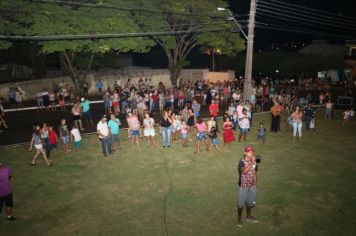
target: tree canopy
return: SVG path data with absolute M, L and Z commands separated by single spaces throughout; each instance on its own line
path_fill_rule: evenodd
M 106 39 L 46 41 L 39 42 L 40 49 L 39 53 L 47 54 L 52 53 L 59 53 L 62 63 L 69 73 L 76 85 L 78 77 L 75 72 L 74 64 L 77 53 L 83 53 L 89 55 L 91 60 L 95 54 L 103 54 L 110 51 L 123 52 L 135 52 L 144 53 L 157 44 L 162 47 L 168 59 L 172 82 L 174 85 L 178 77 L 181 69 L 189 63 L 186 59 L 193 48 L 198 46 L 220 48 L 224 54 L 233 55 L 244 49 L 244 43 L 238 34 L 233 34 L 227 31 L 236 26 L 223 20 L 224 12 L 217 12 L 217 7 L 227 7 L 227 2 L 220 0 L 183 0 L 179 1 L 171 0 L 153 0 L 149 1 L 141 0 L 89 0 L 85 1 L 19 0 L 2 0 L 0 4 L 0 35 L 77 35 L 81 34 L 88 35 L 96 35 L 114 33 L 153 32 L 167 32 L 172 34 L 164 36 L 138 37 L 127 37 Z M 0 41 L 0 49 L 6 49 L 12 46 L 11 42 Z M 173 34 L 177 31 L 183 31 L 179 34 Z M 213 17 L 220 16 L 220 21 Z

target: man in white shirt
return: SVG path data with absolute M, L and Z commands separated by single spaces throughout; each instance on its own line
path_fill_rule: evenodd
M 97 126 L 97 134 L 99 138 L 100 142 L 101 140 L 102 149 L 104 156 L 107 156 L 107 153 L 112 154 L 111 143 L 110 135 L 109 131 L 109 127 L 108 127 L 106 115 L 104 115 L 98 123 Z

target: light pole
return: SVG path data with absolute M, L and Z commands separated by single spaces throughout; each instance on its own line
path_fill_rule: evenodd
M 249 19 L 248 28 L 248 35 L 247 37 L 243 30 L 241 26 L 237 21 L 233 15 L 230 10 L 223 8 L 218 7 L 217 10 L 222 11 L 227 11 L 234 21 L 247 41 L 247 50 L 246 55 L 245 70 L 244 91 L 244 99 L 247 100 L 251 97 L 252 93 L 252 75 L 253 55 L 254 35 L 255 21 L 256 5 L 257 0 L 251 0 Z
M 231 16 L 227 19 L 229 20 L 233 20 L 238 27 L 241 32 L 246 40 L 248 40 L 248 38 L 244 31 L 243 32 L 241 24 L 235 19 L 235 18 L 230 10 L 225 8 L 218 7 L 217 10 L 220 11 L 224 11 L 229 12 L 227 13 Z

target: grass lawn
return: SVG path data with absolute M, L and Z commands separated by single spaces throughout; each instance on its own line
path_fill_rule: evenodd
M 123 141 L 122 150 L 109 157 L 103 157 L 99 143 L 95 135 L 84 137 L 82 149 L 79 153 L 72 152 L 64 157 L 60 150 L 55 154 L 52 167 L 46 167 L 44 161 L 40 158 L 36 167 L 29 166 L 33 153 L 28 153 L 28 147 L 5 149 L 0 150 L 0 162 L 11 167 L 13 172 L 13 190 L 15 203 L 14 214 L 18 219 L 13 222 L 6 221 L 4 211 L 0 218 L 0 236 L 27 235 L 39 236 L 45 235 L 163 235 L 209 235 L 356 235 L 356 123 L 354 119 L 348 128 L 342 128 L 340 114 L 338 120 L 326 121 L 320 118 L 317 124 L 317 132 L 316 136 L 306 132 L 301 142 L 293 142 L 283 126 L 283 132 L 276 134 L 267 133 L 267 142 L 255 144 L 255 149 L 263 157 L 258 174 L 258 183 L 257 206 L 252 213 L 261 221 L 255 224 L 244 221 L 243 228 L 236 228 L 236 204 L 237 162 L 242 156 L 245 143 L 235 143 L 230 147 L 223 147 L 222 153 L 204 151 L 198 155 L 193 153 L 193 143 L 187 148 L 181 148 L 176 142 L 171 149 L 158 148 L 149 150 L 141 140 L 142 151 L 132 151 L 127 140 Z M 255 115 L 253 128 L 247 139 L 252 142 L 255 138 L 257 125 L 263 121 L 268 128 L 270 121 L 270 115 Z M 121 138 L 126 139 L 126 131 Z

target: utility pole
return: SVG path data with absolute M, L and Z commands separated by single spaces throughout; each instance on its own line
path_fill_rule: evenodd
M 258 0 L 251 0 L 249 18 L 248 30 L 247 43 L 246 61 L 245 68 L 244 89 L 244 100 L 249 100 L 251 96 L 253 91 L 252 88 L 252 77 L 253 57 L 254 36 L 255 20 L 255 18 L 257 3 Z

